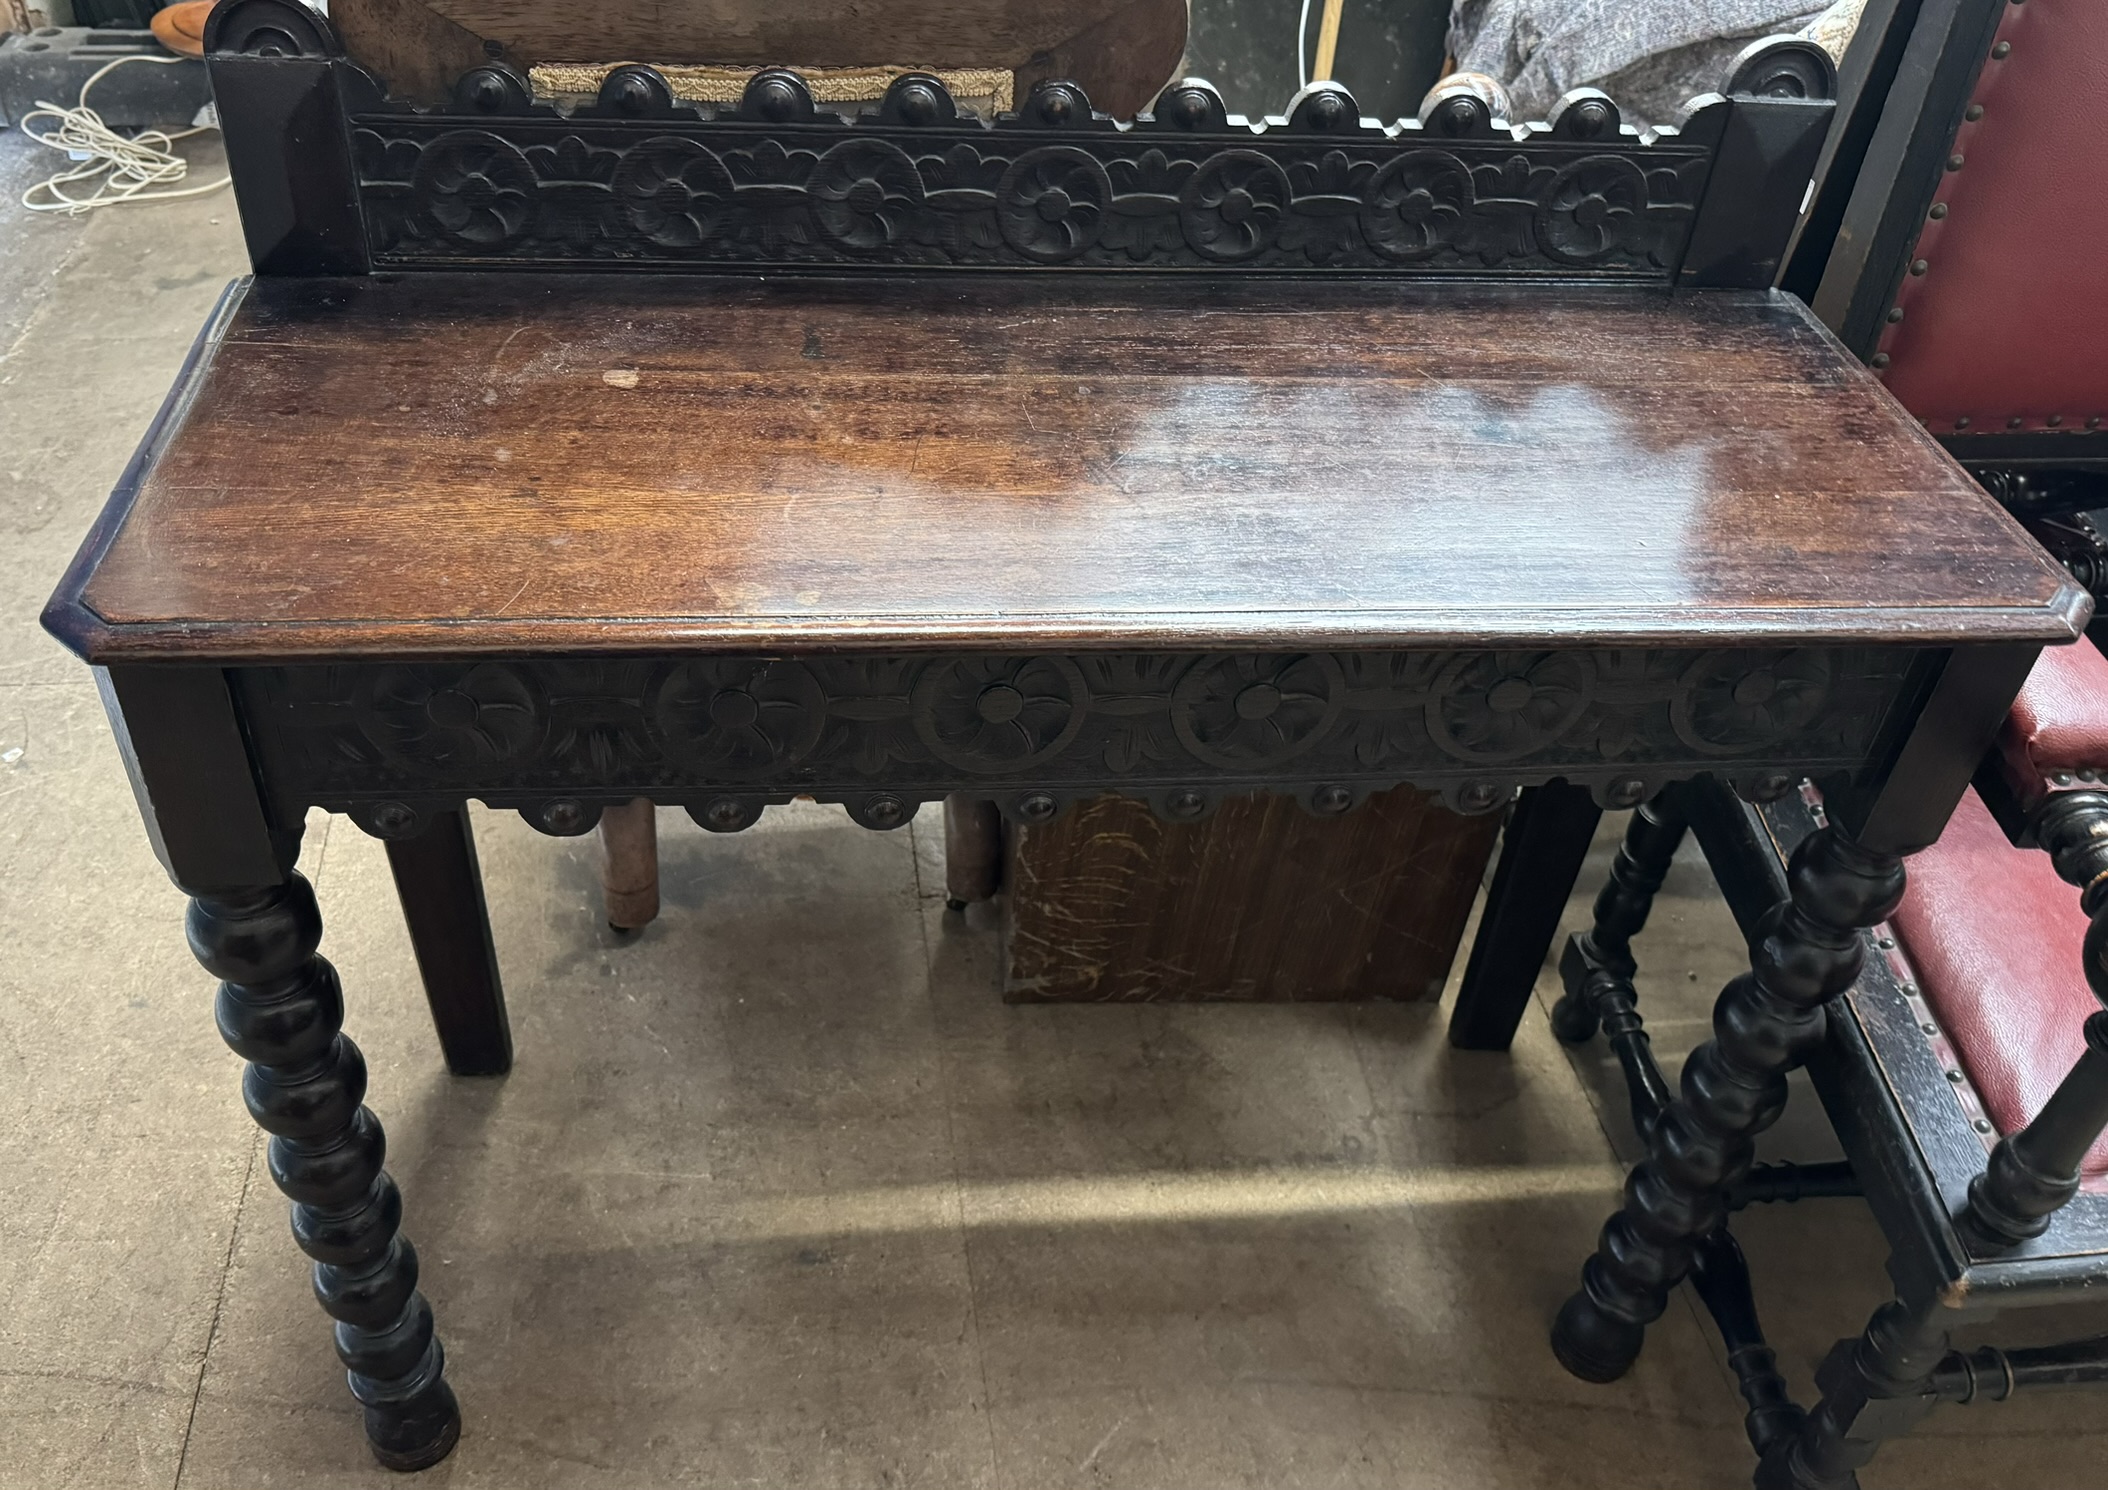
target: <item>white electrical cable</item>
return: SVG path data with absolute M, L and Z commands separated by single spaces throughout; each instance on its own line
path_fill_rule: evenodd
M 1309 70 L 1306 60 L 1306 37 L 1311 0 L 1302 0 L 1298 26 L 1297 46 L 1298 50 L 1298 88 L 1307 87 L 1310 82 Z
M 77 215 L 94 209 L 129 202 L 162 200 L 203 195 L 229 185 L 229 176 L 203 185 L 171 190 L 149 190 L 186 179 L 189 165 L 169 148 L 174 142 L 218 127 L 213 123 L 171 133 L 149 128 L 128 137 L 111 129 L 87 103 L 90 88 L 116 67 L 130 62 L 173 64 L 191 59 L 140 54 L 120 57 L 100 68 L 83 83 L 77 105 L 69 110 L 42 100 L 18 121 L 25 135 L 81 161 L 77 167 L 57 173 L 24 191 L 21 202 L 29 210 Z M 75 183 L 93 181 L 93 188 L 86 196 L 70 196 L 64 188 Z M 28 127 L 41 118 L 55 119 L 57 127 L 43 134 Z

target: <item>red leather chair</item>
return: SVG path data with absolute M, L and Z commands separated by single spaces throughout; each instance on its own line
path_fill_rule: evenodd
M 1941 842 L 1911 860 L 1910 886 L 1891 922 L 1870 932 L 1866 969 L 1831 1021 L 1811 1073 L 1849 1159 L 1840 1165 L 1756 1165 L 1729 1187 L 1726 1208 L 1820 1194 L 1865 1194 L 1890 1240 L 1897 1295 L 1858 1337 L 1839 1342 L 1817 1375 L 1822 1399 L 1807 1412 L 1792 1402 L 1759 1327 L 1746 1267 L 1724 1223 L 1698 1251 L 1692 1279 L 1721 1330 L 1746 1400 L 1759 1487 L 1842 1490 L 1879 1445 L 1939 1402 L 2001 1398 L 2024 1386 L 2108 1381 L 2108 1337 L 2016 1351 L 1949 1352 L 1948 1331 L 2020 1306 L 2065 1303 L 2108 1286 L 2108 659 L 2091 641 L 2045 653 Z M 2099 280 L 2097 246 L 2108 239 L 2108 189 L 2091 177 L 2108 154 L 2108 28 L 2096 0 L 1873 0 L 1842 75 L 1886 95 L 1845 101 L 1842 139 L 1786 275 L 1916 416 L 2097 595 L 2107 582 L 2108 488 L 2108 293 Z M 1604 1030 L 1626 1071 L 1636 1122 L 1646 1132 L 1673 1094 L 1654 1063 L 1634 1000 L 1631 946 L 1686 828 L 1694 830 L 1746 934 L 1757 939 L 1783 902 L 1793 853 L 1822 820 L 1817 787 L 1756 807 L 1702 783 L 1668 793 L 1636 812 L 1589 931 L 1567 943 L 1554 1028 L 1570 1042 Z

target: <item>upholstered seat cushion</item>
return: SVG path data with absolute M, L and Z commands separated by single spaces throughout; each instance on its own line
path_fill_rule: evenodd
M 2044 648 L 2000 732 L 2000 747 L 2010 769 L 2040 778 L 2082 771 L 2108 771 L 2108 658 L 2088 639 L 2070 645 Z
M 2088 922 L 2080 910 L 2078 891 L 2058 878 L 2045 852 L 2013 847 L 1973 790 L 1966 795 L 1937 844 L 1909 860 L 1909 889 L 1891 924 L 1927 1001 L 1998 1133 L 2015 1132 L 2036 1114 L 2081 1053 L 2085 1018 L 2100 1008 L 2083 975 L 2081 949 Z M 2108 1137 L 2089 1151 L 2082 1171 L 2090 1181 L 2108 1174 Z

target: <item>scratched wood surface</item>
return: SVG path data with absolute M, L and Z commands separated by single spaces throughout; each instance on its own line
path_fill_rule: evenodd
M 1337 818 L 1315 819 L 1286 796 L 1231 796 L 1203 823 L 1168 824 L 1141 802 L 1112 796 L 1085 803 L 1049 823 L 1007 826 L 1002 907 L 1005 998 L 1015 1002 L 1433 1000 L 1441 993 L 1498 831 L 1499 817 L 1453 815 L 1422 791 L 1402 788 L 1374 795 L 1359 810 Z
M 90 657 L 233 659 L 632 650 L 650 647 L 1492 645 L 2069 638 L 2080 593 L 1795 302 L 1759 292 L 1663 293 L 1613 288 L 1017 278 L 852 281 L 430 274 L 391 279 L 256 282 L 237 294 L 179 390 L 164 435 L 121 490 L 53 607 L 54 627 Z

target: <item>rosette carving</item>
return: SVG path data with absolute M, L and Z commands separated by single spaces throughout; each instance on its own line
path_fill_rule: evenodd
M 1610 255 L 1637 238 L 1646 218 L 1648 195 L 1646 175 L 1635 163 L 1620 156 L 1591 156 L 1566 167 L 1553 178 L 1537 211 L 1538 244 L 1545 252 L 1567 263 L 1584 263 Z
M 1571 653 L 1492 652 L 1467 654 L 1449 663 L 1435 679 L 1426 707 L 1428 733 L 1442 750 L 1459 759 L 1480 764 L 1517 760 L 1554 745 L 1576 724 L 1592 698 L 1594 677 L 1588 657 Z
M 914 161 L 900 148 L 879 139 L 857 139 L 835 145 L 821 157 L 808 184 L 815 218 L 822 233 L 834 242 L 855 249 L 876 249 L 902 240 L 910 234 L 924 199 L 923 183 Z
M 1172 693 L 1172 726 L 1179 740 L 1196 758 L 1211 765 L 1231 769 L 1263 769 L 1289 760 L 1325 738 L 1340 715 L 1346 690 L 1340 664 L 1330 653 L 1220 655 L 1203 658 L 1184 674 Z
M 1457 244 L 1469 221 L 1474 198 L 1471 174 L 1460 159 L 1442 150 L 1418 150 L 1394 159 L 1377 172 L 1371 181 L 1361 209 L 1361 227 L 1370 246 L 1387 258 L 1402 261 L 1425 259 Z
M 536 222 L 539 188 L 534 170 L 518 147 L 487 131 L 462 130 L 445 133 L 424 148 L 412 183 L 417 206 L 443 237 L 463 246 L 492 251 L 506 249 L 525 237 Z
M 686 661 L 673 666 L 658 684 L 649 711 L 651 726 L 670 758 L 713 776 L 731 779 L 758 778 L 793 765 L 816 746 L 827 719 L 827 700 L 821 687 L 804 665 L 786 660 L 729 658 Z
M 915 686 L 912 709 L 916 733 L 935 756 L 952 765 L 977 772 L 1003 772 L 1033 767 L 1058 755 L 1076 735 L 1085 718 L 1088 692 L 1081 672 L 1072 660 L 1057 656 L 968 656 L 938 661 L 925 670 Z
M 1249 258 L 1267 247 L 1278 233 L 1293 195 L 1287 172 L 1269 157 L 1252 150 L 1229 150 L 1210 157 L 1187 181 L 1179 197 L 1180 221 L 1187 243 L 1201 255 L 1221 262 Z
M 1075 257 L 1098 240 L 1113 192 L 1105 167 L 1085 149 L 1072 146 L 1048 146 L 1026 152 L 1012 163 L 998 185 L 998 220 L 1005 240 L 1018 252 L 1041 262 L 1057 262 Z
M 1719 651 L 1705 654 L 1683 674 L 1670 707 L 1671 724 L 1681 742 L 1703 753 L 1717 755 L 1744 753 L 1792 736 L 1808 728 L 1822 712 L 1831 688 L 1832 662 L 1828 653 L 1811 649 L 1747 651 Z
M 613 191 L 625 218 L 634 230 L 655 245 L 675 249 L 699 247 L 717 234 L 732 203 L 734 187 L 729 173 L 717 155 L 691 140 L 669 135 L 650 138 L 631 151 L 622 161 L 613 178 Z
M 547 729 L 548 713 L 544 690 L 530 673 L 505 664 L 488 662 L 464 666 L 382 667 L 369 676 L 358 700 L 357 716 L 362 733 L 388 758 L 448 776 L 491 770 L 529 758 L 541 748 Z

